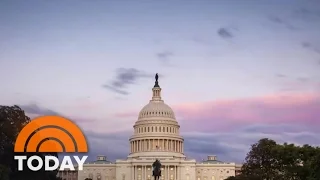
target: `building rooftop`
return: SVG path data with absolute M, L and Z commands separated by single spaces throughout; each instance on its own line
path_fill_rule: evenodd
M 202 163 L 205 164 L 219 164 L 224 163 L 224 162 L 217 160 L 217 156 L 213 155 L 209 155 L 207 158 L 207 160 L 203 160 Z
M 202 163 L 207 164 L 219 164 L 224 163 L 224 162 L 216 160 L 204 160 L 206 161 L 202 161 Z
M 98 155 L 97 158 L 97 160 L 91 162 L 85 163 L 88 164 L 113 164 L 113 162 L 107 160 L 107 157 L 103 155 Z

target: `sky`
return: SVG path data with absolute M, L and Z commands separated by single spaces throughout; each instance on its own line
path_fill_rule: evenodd
M 240 0 L 165 0 L 161 1 L 97 0 L 42 1 L 38 0 L 1 0 L 0 5 L 0 77 L 4 83 L 0 89 L 0 101 L 2 105 L 19 105 L 31 117 L 46 115 L 59 115 L 70 118 L 80 126 L 89 140 L 90 148 L 90 159 L 95 159 L 98 154 L 106 155 L 110 160 L 125 159 L 129 151 L 129 138 L 133 132 L 133 126 L 141 109 L 151 98 L 155 72 L 159 74 L 159 83 L 162 89 L 162 98 L 175 112 L 178 121 L 181 126 L 181 133 L 185 139 L 185 153 L 188 158 L 200 160 L 211 154 L 217 155 L 221 161 L 242 163 L 252 144 L 263 138 L 270 138 L 280 143 L 287 142 L 299 145 L 305 144 L 320 145 L 320 0 L 270 0 L 266 1 Z

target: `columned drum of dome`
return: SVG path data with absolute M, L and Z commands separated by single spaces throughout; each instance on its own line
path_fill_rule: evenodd
M 184 157 L 183 137 L 179 134 L 180 127 L 177 121 L 176 121 L 174 112 L 168 105 L 163 102 L 161 95 L 161 89 L 156 74 L 156 79 L 154 87 L 152 89 L 152 97 L 148 104 L 143 107 L 139 114 L 138 119 L 134 125 L 134 133 L 130 139 L 130 153 L 129 157 L 150 156 L 154 157 L 155 155 L 160 156 L 165 156 Z

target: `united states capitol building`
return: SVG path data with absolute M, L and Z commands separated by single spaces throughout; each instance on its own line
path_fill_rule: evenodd
M 115 163 L 108 161 L 106 156 L 98 156 L 96 161 L 85 164 L 83 171 L 73 172 L 59 172 L 59 176 L 67 180 L 75 179 L 82 180 L 89 178 L 93 180 L 153 180 L 151 166 L 155 159 L 159 159 L 162 165 L 162 175 L 160 179 L 165 180 L 223 180 L 230 176 L 235 176 L 241 166 L 234 163 L 228 163 L 219 161 L 216 156 L 210 155 L 203 162 L 196 162 L 196 160 L 187 158 L 184 152 L 184 139 L 180 134 L 180 127 L 176 119 L 173 110 L 162 100 L 161 93 L 161 89 L 156 78 L 155 86 L 152 89 L 152 98 L 147 105 L 143 107 L 139 114 L 138 119 L 133 126 L 134 130 L 133 135 L 129 138 L 130 148 L 130 153 L 126 159 L 118 159 Z

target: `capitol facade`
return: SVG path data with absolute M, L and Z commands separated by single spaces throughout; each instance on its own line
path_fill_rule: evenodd
M 138 119 L 133 126 L 134 130 L 133 135 L 129 138 L 130 148 L 130 153 L 126 159 L 120 160 L 113 162 L 108 161 L 106 156 L 102 155 L 97 157 L 96 161 L 85 164 L 83 170 L 72 176 L 80 180 L 84 180 L 87 178 L 94 180 L 153 180 L 151 164 L 158 158 L 162 165 L 162 173 L 161 180 L 223 180 L 230 176 L 235 176 L 241 166 L 234 163 L 228 163 L 219 161 L 215 155 L 209 155 L 206 161 L 198 162 L 194 159 L 187 158 L 184 152 L 184 139 L 180 134 L 180 127 L 175 117 L 175 113 L 163 100 L 161 96 L 161 89 L 156 78 L 155 86 L 152 89 L 152 98 L 147 105 L 143 107 L 139 114 Z M 59 176 L 63 178 L 69 180 L 74 178 L 63 177 L 69 173 L 59 171 Z

